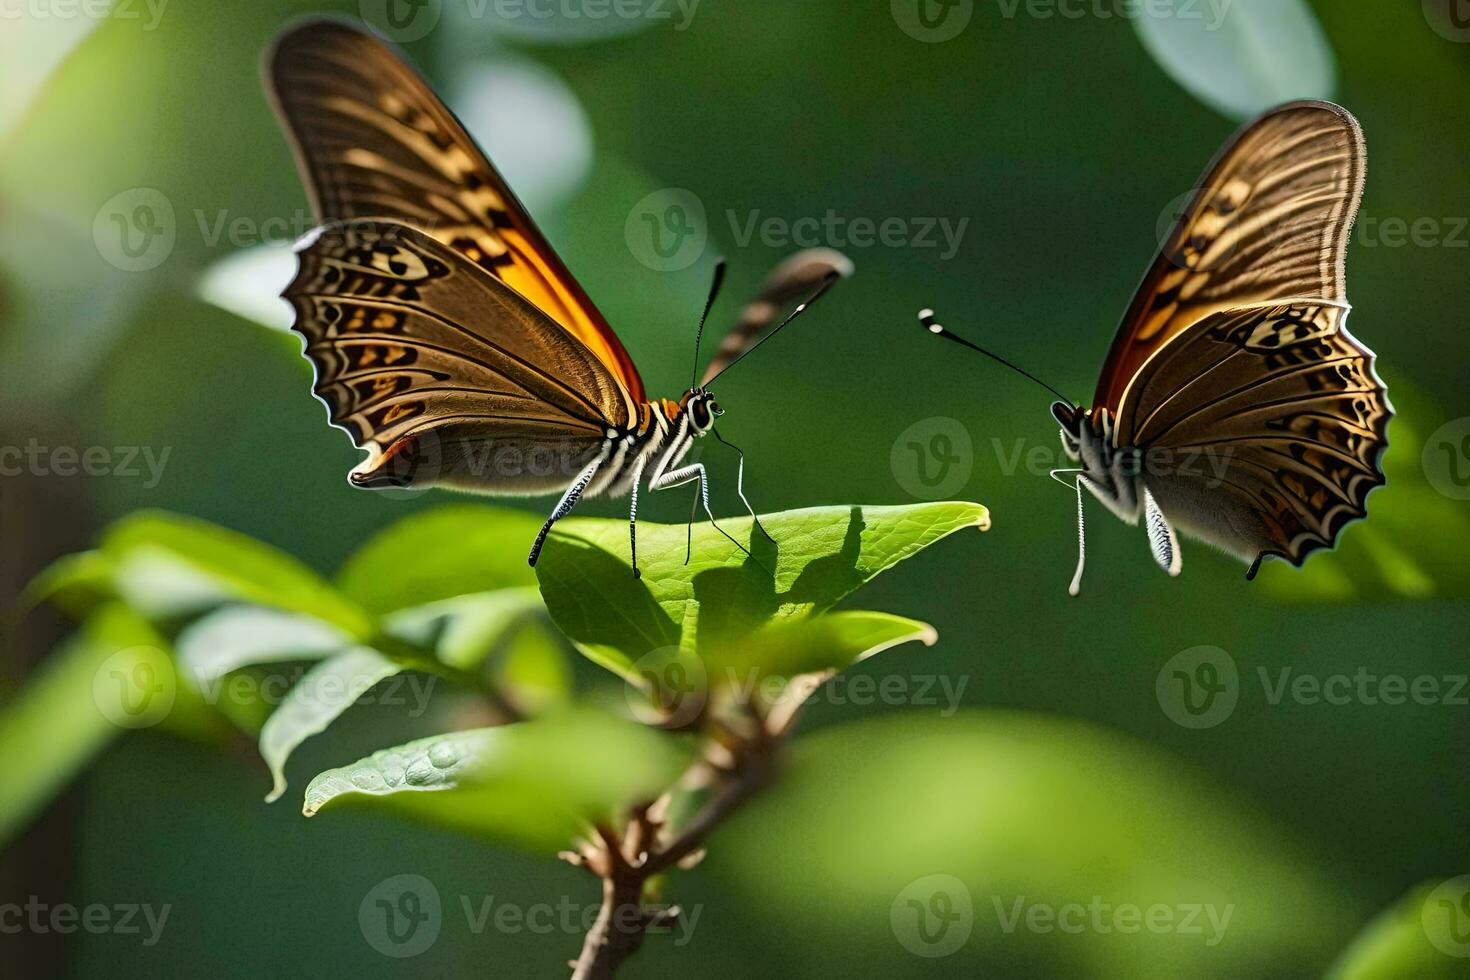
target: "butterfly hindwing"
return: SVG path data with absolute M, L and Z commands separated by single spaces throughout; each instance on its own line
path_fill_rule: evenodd
M 530 492 L 527 487 L 557 486 L 554 473 L 537 483 L 524 473 L 467 473 L 454 467 L 462 455 L 495 446 L 556 448 L 578 460 L 602 441 L 608 429 L 629 427 L 635 408 L 627 392 L 596 356 L 515 291 L 436 239 L 394 222 L 360 221 L 324 226 L 298 246 L 300 270 L 284 294 L 297 313 L 295 329 L 305 337 L 305 352 L 317 371 L 315 392 L 327 404 L 332 422 L 345 429 L 370 456 L 354 473 L 354 481 L 369 486 L 391 460 L 398 467 L 385 482 L 469 484 L 488 492 Z M 433 466 L 403 468 L 406 459 L 433 455 Z
M 636 367 L 607 322 L 557 256 L 502 177 L 416 71 L 382 42 L 344 23 L 318 19 L 282 34 L 267 59 L 266 80 L 279 114 L 294 140 L 302 175 L 321 223 L 366 218 L 390 219 L 416 228 L 459 252 L 527 300 L 596 355 L 638 402 L 646 398 Z

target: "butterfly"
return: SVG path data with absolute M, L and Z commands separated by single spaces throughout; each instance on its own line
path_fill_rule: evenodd
M 267 89 L 294 149 L 319 227 L 298 245 L 299 272 L 284 292 L 316 374 L 314 393 L 367 457 L 349 473 L 351 485 L 366 488 L 446 486 L 480 493 L 527 496 L 561 492 L 561 498 L 535 540 L 528 559 L 534 566 L 552 526 L 586 496 L 630 493 L 630 564 L 638 575 L 636 523 L 639 484 L 658 491 L 697 482 L 696 500 L 713 523 L 705 467 L 683 459 L 724 413 L 709 387 L 714 379 L 788 324 L 853 267 L 830 249 L 801 252 L 776 269 L 699 379 L 699 342 L 725 272 L 720 262 L 696 336 L 695 377 L 680 400 L 650 399 L 634 363 L 606 320 L 542 235 L 505 181 L 419 74 L 387 45 L 343 22 L 318 20 L 287 30 L 275 41 L 264 66 Z M 772 330 L 784 309 L 803 295 L 808 298 Z M 736 491 L 754 517 L 743 490 L 743 454 Z
M 1045 386 L 1062 399 L 1051 406 L 1066 453 L 1080 468 L 1054 471 L 1053 478 L 1069 477 L 1077 492 L 1079 559 L 1069 592 L 1079 594 L 1085 559 L 1083 488 L 1128 524 L 1144 523 L 1156 562 L 1173 577 L 1182 569 L 1176 529 L 1249 562 L 1248 580 L 1271 558 L 1300 567 L 1315 550 L 1333 547 L 1347 523 L 1366 516 L 1366 497 L 1386 481 L 1381 466 L 1392 410 L 1372 352 L 1347 332 L 1346 249 L 1364 188 L 1366 149 L 1360 125 L 1347 110 L 1328 102 L 1298 101 L 1275 108 L 1239 130 L 1211 163 L 1142 281 L 1107 355 L 1090 409 L 1075 404 L 1038 378 L 942 327 L 927 310 L 920 320 L 929 331 L 983 353 Z

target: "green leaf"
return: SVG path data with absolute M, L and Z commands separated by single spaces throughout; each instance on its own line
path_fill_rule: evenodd
M 308 738 L 323 731 L 342 713 L 378 682 L 401 671 L 405 667 L 368 647 L 356 647 L 321 661 L 304 675 L 261 728 L 259 739 L 259 750 L 270 769 L 274 785 L 265 802 L 273 802 L 283 794 L 287 785 L 283 769 L 291 753 Z
M 677 780 L 691 760 L 686 746 L 674 737 L 598 712 L 574 712 L 506 726 L 436 736 L 378 752 L 351 765 L 320 773 L 307 788 L 303 811 L 308 817 L 345 801 L 371 805 L 478 834 L 505 839 L 540 850 L 563 848 L 591 821 L 608 818 L 633 803 L 654 798 Z
M 562 522 L 550 538 L 537 567 L 543 595 L 554 622 L 593 660 L 631 680 L 637 680 L 636 662 L 649 653 L 673 647 L 715 656 L 773 619 L 801 618 L 824 611 L 878 574 L 956 531 L 970 527 L 989 528 L 987 509 L 973 503 L 928 503 L 897 507 L 832 507 L 765 515 L 761 522 L 778 544 L 754 533 L 750 519 L 723 521 L 721 526 L 753 551 L 753 561 L 707 523 L 695 526 L 692 560 L 684 564 L 686 527 L 639 524 L 641 580 L 631 576 L 626 521 L 575 519 Z
M 931 646 L 939 639 L 936 631 L 928 624 L 885 613 L 862 611 L 841 611 L 809 618 L 778 620 L 754 632 L 744 643 L 726 648 L 723 655 L 712 658 L 707 665 L 711 671 L 738 684 L 751 682 L 765 676 L 791 677 L 801 674 L 840 669 L 899 645 L 915 641 Z
M 544 609 L 539 593 L 532 587 L 520 587 L 470 595 L 464 595 L 398 611 L 385 618 L 384 628 L 388 633 L 423 648 L 432 648 L 443 663 L 460 670 L 476 670 L 501 644 L 530 619 L 542 617 Z
M 245 606 L 220 609 L 199 619 L 180 632 L 176 642 L 176 655 L 186 677 L 202 692 L 210 691 L 225 674 L 253 664 L 321 659 L 352 645 L 352 637 L 335 627 L 315 618 L 259 607 Z
M 50 602 L 76 618 L 81 619 L 103 601 L 114 597 L 113 582 L 115 570 L 111 561 L 99 551 L 87 551 L 62 557 L 49 565 L 26 585 L 17 603 L 17 611 L 22 617 L 43 603 Z
M 1396 415 L 1390 426 L 1389 447 L 1382 462 L 1388 485 L 1371 493 L 1368 502 L 1369 519 L 1352 524 L 1343 533 L 1335 550 L 1314 554 L 1300 570 L 1276 562 L 1265 563 L 1257 583 L 1274 599 L 1298 604 L 1470 598 L 1470 566 L 1463 558 L 1470 550 L 1470 514 L 1462 500 L 1452 498 L 1435 487 L 1426 474 L 1425 448 L 1433 432 L 1452 417 L 1405 380 L 1393 375 L 1388 384 Z
M 142 619 L 118 602 L 103 605 L 49 657 L 15 697 L 0 709 L 0 789 L 0 844 L 20 830 L 116 736 L 126 731 L 161 725 L 192 736 L 211 729 L 202 705 L 178 684 L 164 640 Z
M 342 593 L 372 613 L 381 614 L 467 594 L 535 585 L 535 579 L 524 558 L 542 522 L 527 513 L 474 504 L 445 506 L 408 517 L 381 532 L 350 557 L 338 573 L 337 583 Z
M 1334 54 L 1311 8 L 1302 0 L 1234 0 L 1222 5 L 1186 0 L 1151 0 L 1132 21 L 1143 44 L 1162 69 L 1189 93 L 1223 114 L 1243 121 L 1266 109 L 1294 99 L 1331 99 L 1337 74 Z
M 1327 974 L 1330 980 L 1446 980 L 1466 975 L 1464 956 L 1470 955 L 1470 943 L 1463 940 L 1466 898 L 1470 891 L 1470 878 L 1462 877 L 1445 881 L 1429 882 L 1412 889 L 1398 902 L 1373 919 L 1343 953 Z
M 159 618 L 193 612 L 229 600 L 242 600 L 310 615 L 336 625 L 358 638 L 369 636 L 373 624 L 360 608 L 341 598 L 326 581 L 285 553 L 246 536 L 203 521 L 157 511 L 143 511 L 115 523 L 105 534 L 101 550 L 116 566 L 116 588 L 131 606 L 148 616 Z
M 494 676 L 496 688 L 506 694 L 517 708 L 528 714 L 541 714 L 551 710 L 568 706 L 572 699 L 573 677 L 565 642 L 543 619 L 525 625 L 510 638 L 497 658 Z

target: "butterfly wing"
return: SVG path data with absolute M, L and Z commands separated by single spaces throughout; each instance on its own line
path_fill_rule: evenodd
M 294 143 L 300 169 L 318 220 L 325 222 L 364 218 L 391 219 L 414 227 L 459 252 L 541 310 L 549 318 L 593 352 L 640 403 L 647 397 L 633 362 L 607 322 L 552 249 L 506 183 L 455 118 L 412 67 L 379 40 L 337 21 L 312 21 L 281 34 L 266 61 L 266 86 Z
M 370 455 L 351 475 L 360 486 L 449 485 L 493 493 L 531 494 L 564 488 L 599 447 L 610 428 L 627 429 L 636 409 L 628 392 L 596 355 L 520 294 L 449 246 L 405 225 L 380 220 L 328 224 L 298 246 L 300 270 L 284 294 L 296 311 L 295 329 L 305 338 L 304 352 L 317 369 L 315 392 L 327 405 L 332 423 L 344 429 Z M 530 465 L 527 454 L 542 454 L 543 464 Z
M 1374 370 L 1374 355 L 1346 330 L 1347 306 L 1321 302 L 1243 308 L 1210 315 L 1165 347 L 1134 380 L 1117 419 L 1118 436 L 1144 453 L 1144 481 L 1165 513 L 1184 530 L 1253 563 L 1270 554 L 1300 566 L 1311 551 L 1331 547 L 1347 523 L 1365 516 L 1367 494 L 1385 482 L 1380 464 L 1392 412 L 1385 387 Z
M 1360 126 L 1348 111 L 1326 102 L 1295 102 L 1276 108 L 1237 132 L 1211 164 L 1143 280 L 1107 356 L 1094 399 L 1094 409 L 1107 408 L 1115 414 L 1130 383 L 1150 359 L 1191 326 L 1214 313 L 1259 304 L 1277 304 L 1292 300 L 1320 300 L 1346 304 L 1345 251 L 1364 185 L 1366 151 Z

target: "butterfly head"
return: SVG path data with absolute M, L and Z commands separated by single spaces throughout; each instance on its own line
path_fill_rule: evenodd
M 681 409 L 689 413 L 691 430 L 697 436 L 702 436 L 712 429 L 717 419 L 723 416 L 724 412 L 712 393 L 703 387 L 693 387 L 681 398 Z

